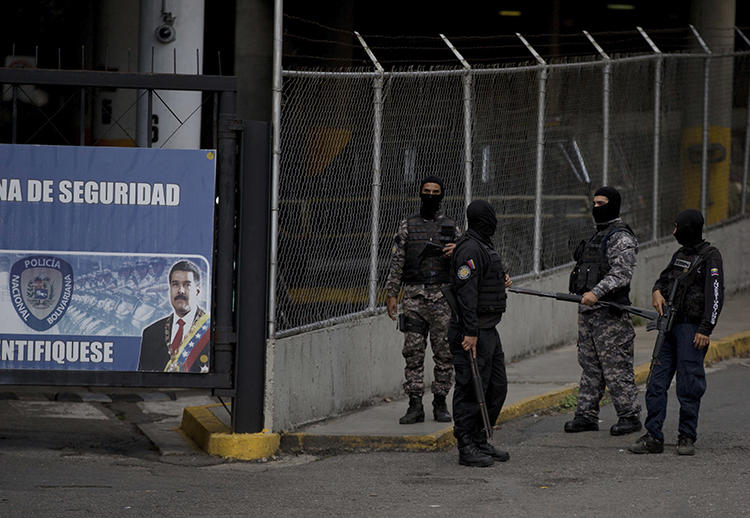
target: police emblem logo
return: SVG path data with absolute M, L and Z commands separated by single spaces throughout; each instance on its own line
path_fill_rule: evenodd
M 19 260 L 11 266 L 9 278 L 9 291 L 14 308 L 19 317 L 29 327 L 37 331 L 44 331 L 56 325 L 66 312 L 72 300 L 73 290 L 74 285 L 72 267 L 65 261 L 55 256 L 30 256 Z
M 471 275 L 471 268 L 467 265 L 464 264 L 459 267 L 457 271 L 457 276 L 460 280 L 464 280 L 468 279 Z

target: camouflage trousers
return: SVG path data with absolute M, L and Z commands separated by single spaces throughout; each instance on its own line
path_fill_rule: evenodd
M 635 384 L 633 367 L 634 357 L 634 340 L 635 334 L 630 317 L 627 313 L 619 314 L 608 309 L 598 309 L 591 311 L 579 313 L 578 340 L 578 362 L 582 369 L 577 404 L 576 415 L 592 420 L 598 419 L 600 401 L 607 385 L 618 417 L 639 416 L 641 408 L 637 400 L 637 388 Z
M 434 380 L 432 384 L 432 393 L 436 395 L 446 395 L 452 387 L 453 375 L 453 364 L 447 336 L 447 332 L 451 316 L 451 311 L 446 301 L 441 297 L 427 297 L 420 295 L 405 297 L 402 301 L 402 309 L 407 322 L 406 329 L 403 329 L 405 337 L 402 353 L 406 361 L 404 389 L 407 394 L 421 397 L 424 392 L 424 361 L 428 334 L 433 355 L 434 365 Z

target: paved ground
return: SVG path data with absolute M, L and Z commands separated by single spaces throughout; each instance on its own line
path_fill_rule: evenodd
M 437 516 L 476 515 L 533 516 L 740 516 L 750 514 L 750 422 L 745 387 L 750 386 L 750 360 L 728 360 L 712 368 L 708 376 L 709 389 L 703 405 L 698 454 L 690 459 L 673 454 L 677 408 L 672 403 L 666 427 L 668 449 L 663 455 L 635 456 L 623 450 L 636 436 L 614 438 L 605 431 L 570 435 L 560 431 L 569 414 L 529 417 L 506 423 L 497 433 L 497 442 L 511 451 L 511 461 L 487 469 L 458 467 L 454 450 L 432 453 L 388 453 L 346 454 L 327 457 L 287 456 L 265 463 L 223 461 L 203 455 L 160 456 L 127 419 L 15 418 L 3 402 L 0 430 L 0 515 L 5 517 L 46 516 L 245 516 L 261 513 L 266 516 Z M 134 403 L 107 403 L 101 411 L 115 410 L 135 412 Z M 603 422 L 614 420 L 612 405 L 602 408 Z
M 614 438 L 605 431 L 615 419 L 611 404 L 601 409 L 602 432 L 571 435 L 561 431 L 570 414 L 530 416 L 505 423 L 496 435 L 496 443 L 510 450 L 512 461 L 483 470 L 457 466 L 455 449 L 431 453 L 384 452 L 325 456 L 281 455 L 269 462 L 240 462 L 211 457 L 197 450 L 176 431 L 184 407 L 217 402 L 202 390 L 178 390 L 132 393 L 132 389 L 39 388 L 3 387 L 0 391 L 0 516 L 152 516 L 182 514 L 201 516 L 262 514 L 276 517 L 304 513 L 310 516 L 440 516 L 498 514 L 513 516 L 608 516 L 612 515 L 717 516 L 750 515 L 750 417 L 746 395 L 750 380 L 750 359 L 721 361 L 708 371 L 708 392 L 703 402 L 698 455 L 691 459 L 674 455 L 677 411 L 673 394 L 666 429 L 668 448 L 664 455 L 640 457 L 629 454 L 623 449 L 637 437 Z M 512 399 L 523 389 L 531 394 L 578 380 L 574 349 L 568 346 L 509 366 Z M 729 298 L 716 338 L 750 329 L 750 294 Z M 652 338 L 643 339 L 639 330 L 638 362 L 647 362 Z M 397 416 L 403 409 L 399 401 L 385 406 Z

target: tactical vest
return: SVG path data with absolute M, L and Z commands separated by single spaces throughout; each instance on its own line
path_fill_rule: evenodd
M 570 276 L 569 292 L 581 295 L 589 291 L 601 281 L 611 269 L 607 259 L 606 252 L 607 242 L 615 232 L 625 231 L 634 236 L 632 229 L 626 224 L 622 222 L 616 222 L 599 231 L 591 238 L 576 251 L 576 264 Z M 629 292 L 630 284 L 603 295 L 602 300 L 614 302 L 630 306 Z
M 450 262 L 443 254 L 441 250 L 448 243 L 455 242 L 456 236 L 456 225 L 453 220 L 442 215 L 437 216 L 434 220 L 426 220 L 420 215 L 415 215 L 408 218 L 407 223 L 407 241 L 405 245 L 406 255 L 402 278 L 403 282 L 409 284 L 448 284 L 450 280 Z
M 500 254 L 495 250 L 481 242 L 480 244 L 489 257 L 489 268 L 480 279 L 477 306 L 477 315 L 490 314 L 498 316 L 505 312 L 506 308 L 507 295 L 505 289 L 505 273 Z
M 682 246 L 677 252 L 668 268 L 667 274 L 668 278 L 666 288 L 662 295 L 668 300 L 675 282 L 685 272 L 697 261 L 704 263 L 699 265 L 685 278 L 681 280 L 677 286 L 673 303 L 676 309 L 678 321 L 690 321 L 698 323 L 702 318 L 704 312 L 705 298 L 704 288 L 705 284 L 705 261 L 708 256 L 715 248 L 706 244 L 707 248 L 702 246 L 700 251 L 689 250 Z

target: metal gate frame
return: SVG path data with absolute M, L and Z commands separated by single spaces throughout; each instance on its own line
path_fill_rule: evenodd
M 54 370 L 0 369 L 0 385 L 118 386 L 123 387 L 153 387 L 230 389 L 226 394 L 234 396 L 235 360 L 237 341 L 237 323 L 234 305 L 235 275 L 237 240 L 235 217 L 237 210 L 237 174 L 244 124 L 236 118 L 237 79 L 233 76 L 187 75 L 177 74 L 146 74 L 80 70 L 22 69 L 0 68 L 0 84 L 21 85 L 29 84 L 78 87 L 82 89 L 99 87 L 106 88 L 140 89 L 148 92 L 149 112 L 153 90 L 174 90 L 212 92 L 218 97 L 218 116 L 215 121 L 217 137 L 216 141 L 218 165 L 215 191 L 220 202 L 216 205 L 213 266 L 212 315 L 216 316 L 212 332 L 213 368 L 209 374 L 110 371 L 104 372 Z

